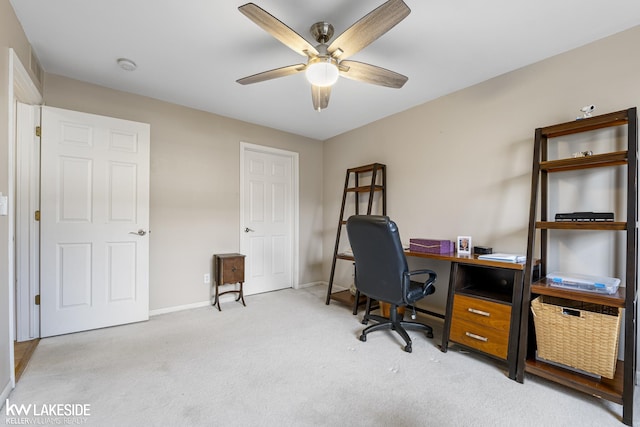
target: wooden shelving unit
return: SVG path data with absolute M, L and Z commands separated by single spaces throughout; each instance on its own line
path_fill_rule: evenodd
M 636 376 L 636 354 L 637 340 L 636 317 L 637 281 L 637 223 L 638 219 L 637 206 L 638 141 L 637 126 L 637 112 L 635 107 L 629 109 L 594 117 L 536 129 L 534 151 L 527 253 L 525 271 L 519 357 L 516 379 L 523 381 L 525 372 L 622 405 L 623 409 L 622 422 L 632 426 L 634 385 Z M 611 379 L 593 377 L 535 359 L 536 339 L 530 314 L 530 302 L 536 295 L 546 295 L 577 301 L 625 309 L 624 333 L 624 354 L 622 359 L 617 361 L 615 376 Z M 588 230 L 620 232 L 627 233 L 624 255 L 625 281 L 615 294 L 611 295 L 585 292 L 551 286 L 546 278 L 549 252 L 550 230 L 566 230 L 570 233 Z M 622 222 L 596 221 L 555 222 L 549 219 L 549 174 L 586 169 L 619 167 L 626 166 L 626 220 Z M 555 137 L 582 133 L 617 126 L 627 126 L 627 150 L 572 158 L 549 160 L 549 145 Z M 535 256 L 534 251 L 538 235 L 540 246 L 540 280 L 533 280 L 531 270 Z
M 357 291 L 354 297 L 349 290 L 332 292 L 337 260 L 343 260 L 353 262 L 353 256 L 340 253 L 340 243 L 343 236 L 343 228 L 349 216 L 360 214 L 360 203 L 364 201 L 363 197 L 367 197 L 367 204 L 366 215 L 372 215 L 374 199 L 378 194 L 380 198 L 380 215 L 386 215 L 386 165 L 377 163 L 347 169 L 339 219 L 329 282 L 326 299 L 327 306 L 332 299 L 339 302 L 353 306 L 353 314 L 357 313 L 358 306 L 367 300 L 364 296 L 360 296 Z M 353 208 L 351 215 L 345 212 L 345 207 L 352 194 Z

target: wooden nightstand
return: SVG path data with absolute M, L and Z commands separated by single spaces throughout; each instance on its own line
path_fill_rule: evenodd
M 228 293 L 238 293 L 236 301 L 241 301 L 244 306 L 246 306 L 243 296 L 244 268 L 244 263 L 245 255 L 233 253 L 227 254 L 218 254 L 214 255 L 214 293 L 213 306 L 217 306 L 218 310 L 221 311 L 219 297 Z M 219 292 L 219 286 L 227 284 L 235 284 L 239 283 L 239 289 Z

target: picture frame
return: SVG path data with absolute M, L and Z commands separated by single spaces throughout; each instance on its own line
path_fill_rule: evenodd
M 471 236 L 458 236 L 456 242 L 456 250 L 459 256 L 460 255 L 471 255 L 472 245 L 472 240 Z

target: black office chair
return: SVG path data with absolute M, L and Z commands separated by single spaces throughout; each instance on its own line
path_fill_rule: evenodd
M 417 329 L 426 331 L 427 338 L 433 338 L 433 332 L 431 327 L 422 323 L 406 321 L 398 318 L 397 308 L 409 305 L 413 306 L 417 301 L 435 292 L 436 273 L 431 270 L 423 270 L 409 271 L 399 234 L 397 225 L 386 216 L 370 215 L 356 215 L 349 218 L 346 225 L 349 239 L 355 260 L 355 281 L 356 289 L 367 297 L 366 311 L 362 323 L 366 325 L 370 319 L 379 323 L 366 327 L 360 336 L 361 341 L 366 341 L 368 333 L 378 330 L 387 329 L 395 330 L 406 342 L 405 351 L 411 353 L 413 343 L 405 329 Z M 381 316 L 370 314 L 372 299 L 390 304 L 390 317 L 386 318 Z M 424 282 L 412 281 L 411 276 L 429 275 Z

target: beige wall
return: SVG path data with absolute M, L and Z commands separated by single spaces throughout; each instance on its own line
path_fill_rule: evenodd
M 398 222 L 404 241 L 411 237 L 454 238 L 462 233 L 473 236 L 474 244 L 493 246 L 496 250 L 521 252 L 525 250 L 533 132 L 535 127 L 574 119 L 579 107 L 591 103 L 598 105 L 598 114 L 640 104 L 640 56 L 636 54 L 640 35 L 640 26 L 622 33 L 490 80 L 331 139 L 325 143 L 210 114 L 53 75 L 46 75 L 45 98 L 47 105 L 151 123 L 151 221 L 150 308 L 155 309 L 200 302 L 208 298 L 209 288 L 202 283 L 202 274 L 209 271 L 212 253 L 234 251 L 239 249 L 239 141 L 243 141 L 300 152 L 300 284 L 328 279 L 345 168 L 378 161 L 388 165 L 388 213 Z M 0 192 L 8 192 L 7 83 L 8 47 L 13 47 L 26 65 L 30 47 L 8 1 L 0 0 Z M 8 313 L 8 218 L 0 216 L 0 313 Z M 0 392 L 9 381 L 8 318 L 0 315 Z M 345 284 L 351 281 L 349 266 L 342 266 L 337 282 Z M 441 283 L 447 284 L 447 267 L 431 265 L 439 271 Z M 440 284 L 435 308 L 441 308 L 444 285 Z
M 502 252 L 525 252 L 526 245 L 534 128 L 574 120 L 582 106 L 594 103 L 599 114 L 640 105 L 640 57 L 637 53 L 640 40 L 640 26 L 627 31 L 484 82 L 328 140 L 324 150 L 324 277 L 328 276 L 345 170 L 350 167 L 378 161 L 387 165 L 388 179 L 388 214 L 397 221 L 404 242 L 413 237 L 454 239 L 459 235 L 471 235 L 475 245 L 486 245 Z M 434 263 L 440 274 L 438 295 L 433 301 L 442 312 L 448 277 L 447 267 Z M 352 280 L 350 267 L 342 263 L 338 284 L 347 284 Z M 411 90 L 410 83 L 402 90 Z
M 322 280 L 322 258 L 321 247 L 318 243 L 322 227 L 322 163 L 322 142 L 136 95 L 117 91 L 55 75 L 46 74 L 44 102 L 51 106 L 149 123 L 151 127 L 150 218 L 150 310 L 203 302 L 209 298 L 209 286 L 203 283 L 203 274 L 211 271 L 212 254 L 239 251 L 239 145 L 241 141 L 293 151 L 299 153 L 300 187 L 300 242 L 299 283 L 304 284 Z
M 9 130 L 8 116 L 9 94 L 8 90 L 9 84 L 9 48 L 13 48 L 23 64 L 28 67 L 30 56 L 30 46 L 22 29 L 8 0 L 0 0 L 0 192 L 6 195 L 9 193 L 9 163 L 10 159 L 8 134 Z M 10 232 L 9 231 L 8 216 L 0 216 L 0 393 L 4 392 L 10 384 L 9 316 L 11 302 L 9 296 L 9 253 L 8 249 Z

